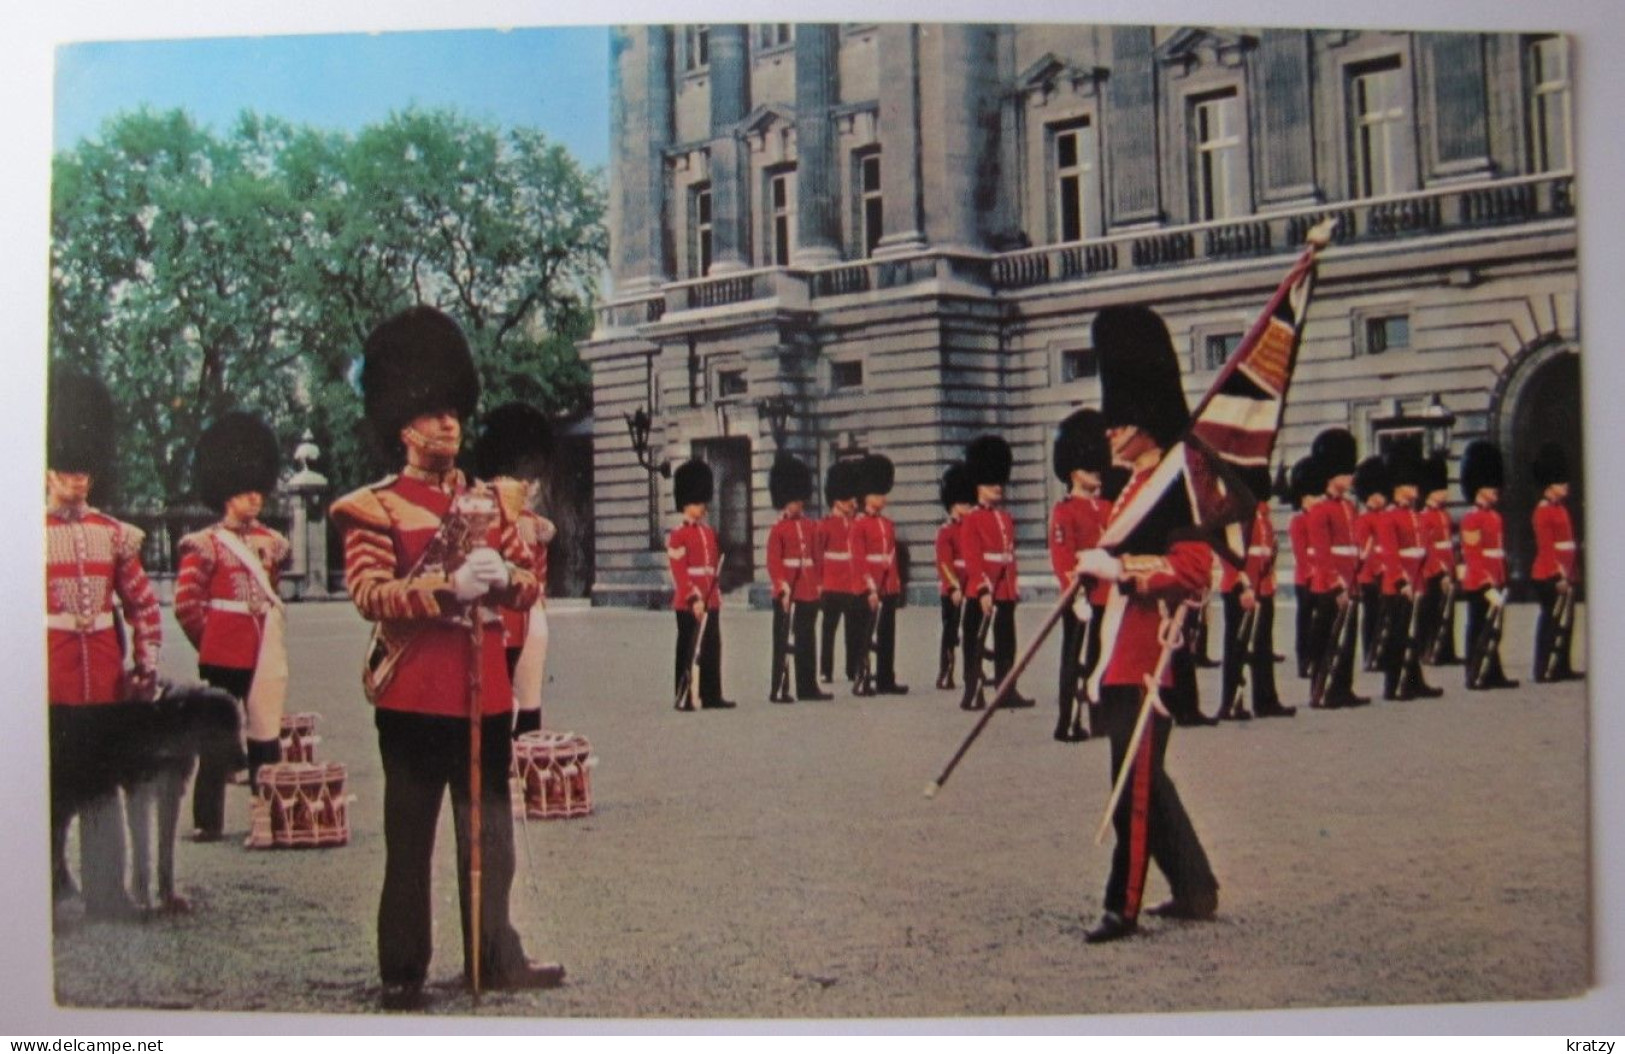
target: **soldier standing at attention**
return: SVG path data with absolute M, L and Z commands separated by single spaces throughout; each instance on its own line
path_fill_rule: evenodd
M 805 506 L 812 496 L 812 475 L 807 466 L 793 455 L 779 452 L 769 472 L 770 502 L 782 514 L 768 534 L 766 563 L 774 602 L 771 701 L 778 703 L 832 699 L 831 695 L 820 690 L 817 683 L 816 650 L 816 626 L 822 587 L 815 555 L 817 524 L 805 517 Z M 792 638 L 795 694 L 792 698 L 788 678 L 781 683 L 781 672 L 788 658 L 781 651 Z
M 1489 628 L 1492 618 L 1504 614 L 1507 575 L 1502 516 L 1496 509 L 1505 472 L 1499 447 L 1485 441 L 1475 441 L 1465 449 L 1461 464 L 1461 485 L 1463 494 L 1474 506 L 1461 521 L 1462 556 L 1461 586 L 1466 595 L 1466 686 L 1473 690 L 1518 687 L 1518 682 L 1505 677 L 1500 654 L 1500 632 Z
M 1571 666 L 1572 632 L 1565 630 L 1560 622 L 1573 620 L 1574 588 L 1579 582 L 1576 543 L 1572 521 L 1565 503 L 1571 487 L 1566 454 L 1556 443 L 1546 443 L 1541 447 L 1531 468 L 1533 479 L 1543 494 L 1532 515 L 1536 552 L 1529 576 L 1535 587 L 1540 609 L 1536 627 L 1534 680 L 1539 683 L 1577 677 Z M 1564 619 L 1558 619 L 1557 603 L 1562 596 L 1570 609 Z
M 674 582 L 673 604 L 678 625 L 675 674 L 678 687 L 689 684 L 689 695 L 679 700 L 678 709 L 692 710 L 693 686 L 691 682 L 696 635 L 700 633 L 698 661 L 699 672 L 698 697 L 702 709 L 732 709 L 737 704 L 723 698 L 721 679 L 722 646 L 720 621 L 719 548 L 716 533 L 705 520 L 707 507 L 714 495 L 714 479 L 710 467 L 700 460 L 691 460 L 678 467 L 673 476 L 674 500 L 684 519 L 668 536 L 667 553 Z
M 1359 551 L 1357 578 L 1361 599 L 1362 656 L 1364 669 L 1377 669 L 1376 649 L 1384 616 L 1381 598 L 1382 561 L 1378 552 L 1376 526 L 1384 514 L 1390 499 L 1390 487 L 1384 462 L 1381 457 L 1371 456 L 1360 462 L 1356 469 L 1353 488 L 1361 509 L 1355 520 L 1353 531 L 1355 545 Z
M 965 682 L 962 709 L 980 709 L 985 705 L 982 638 L 984 622 L 991 620 L 996 684 L 1013 668 L 1016 655 L 1015 613 L 1018 598 L 1014 519 L 1004 507 L 1004 488 L 1008 483 L 1013 462 L 1012 450 L 1002 437 L 986 434 L 967 445 L 964 461 L 977 494 L 977 505 L 963 520 L 961 536 L 966 563 L 966 598 L 976 598 L 965 619 Z M 1008 708 L 1028 708 L 1037 704 L 1013 688 L 1001 706 Z
M 1453 523 L 1446 505 L 1448 501 L 1448 463 L 1444 451 L 1439 451 L 1426 460 L 1422 496 L 1422 506 L 1419 517 L 1425 552 L 1422 574 L 1426 592 L 1424 604 L 1424 634 L 1420 646 L 1423 659 L 1433 665 L 1450 665 L 1461 661 L 1456 657 L 1452 596 L 1456 560 Z
M 515 865 L 509 780 L 514 703 L 497 606 L 527 611 L 540 592 L 516 526 L 524 492 L 510 483 L 477 490 L 455 466 L 466 420 L 473 418 L 480 387 L 468 344 L 454 320 L 422 304 L 381 322 L 367 337 L 360 379 L 367 423 L 380 447 L 403 462 L 402 470 L 338 499 L 331 512 L 344 537 L 346 587 L 361 616 L 376 625 L 364 665 L 364 686 L 373 705 L 384 774 L 385 873 L 378 914 L 378 952 L 383 1010 L 421 1009 L 428 1001 L 423 989 L 433 946 L 431 876 L 436 823 L 448 788 L 452 797 L 466 980 L 475 980 L 474 927 L 479 926 L 479 980 L 483 989 L 552 988 L 563 982 L 563 966 L 529 962 L 509 918 L 509 897 Z M 480 717 L 481 909 L 477 920 L 472 912 L 471 709 Z
M 1275 689 L 1273 647 L 1274 599 L 1276 588 L 1275 566 L 1277 542 L 1269 514 L 1269 476 L 1266 468 L 1243 469 L 1243 481 L 1252 493 L 1265 496 L 1257 502 L 1253 518 L 1246 528 L 1247 545 L 1244 565 L 1238 569 L 1226 561 L 1222 562 L 1223 577 L 1221 585 L 1225 617 L 1225 637 L 1221 697 L 1218 715 L 1220 719 L 1245 720 L 1255 715 L 1261 718 L 1294 716 L 1296 708 L 1282 705 Z M 1253 707 L 1249 712 L 1238 696 L 1243 666 L 1250 672 Z
M 882 455 L 870 454 L 859 462 L 858 476 L 862 515 L 855 521 L 851 539 L 853 563 L 864 589 L 865 632 L 862 647 L 867 648 L 871 635 L 874 641 L 873 689 L 876 694 L 902 695 L 907 693 L 908 687 L 897 682 L 895 668 L 896 632 L 896 614 L 901 598 L 901 583 L 897 559 L 896 525 L 884 512 L 894 481 L 895 470 L 892 462 Z
M 825 494 L 829 512 L 818 525 L 817 556 L 822 588 L 822 616 L 819 657 L 821 678 L 824 683 L 832 682 L 836 627 L 845 619 L 845 673 L 848 681 L 856 680 L 864 642 L 861 610 L 864 594 L 862 582 L 852 556 L 852 532 L 858 497 L 855 460 L 832 463 L 826 474 Z
M 1426 624 L 1423 614 L 1426 593 L 1422 573 L 1426 552 L 1416 503 L 1427 471 L 1418 457 L 1402 450 L 1390 453 L 1387 464 L 1394 502 L 1377 525 L 1378 548 L 1384 565 L 1383 594 L 1387 618 L 1387 651 L 1381 658 L 1384 675 L 1384 700 L 1396 701 L 1438 697 L 1443 691 L 1424 682 L 1420 662 Z
M 280 736 L 288 676 L 284 620 L 277 588 L 280 571 L 292 552 L 287 538 L 258 522 L 266 495 L 275 490 L 280 459 L 275 434 L 251 413 L 235 412 L 223 416 L 203 433 L 197 451 L 198 488 L 203 502 L 223 514 L 219 523 L 181 538 L 174 606 L 177 621 L 198 652 L 199 674 L 211 686 L 225 690 L 247 708 L 247 760 L 251 788 L 256 785 L 259 767 L 281 761 Z M 208 842 L 223 837 L 227 780 L 237 758 L 206 752 L 200 756 L 193 791 L 194 840 Z
M 1315 602 L 1312 582 L 1317 559 L 1309 537 L 1309 515 L 1312 508 L 1324 499 L 1325 483 L 1312 456 L 1306 457 L 1294 464 L 1289 476 L 1287 496 L 1290 505 L 1295 511 L 1288 524 L 1288 536 L 1294 559 L 1295 639 L 1295 654 L 1298 676 L 1305 679 L 1309 678 L 1313 661 Z
M 53 377 L 49 392 L 45 514 L 48 719 L 52 841 L 53 895 L 63 900 L 76 892 L 66 861 L 67 832 L 73 817 L 79 816 L 82 892 L 87 919 L 129 919 L 139 914 L 125 885 L 125 825 L 118 787 L 126 770 L 123 752 L 141 714 L 125 703 L 154 696 L 161 636 L 159 603 L 140 562 L 144 533 L 88 505 L 93 485 L 110 477 L 115 430 L 114 407 L 107 390 L 94 378 L 64 373 Z M 129 633 L 128 657 L 117 625 L 120 614 Z
M 1099 496 L 1103 474 L 1109 466 L 1111 457 L 1100 412 L 1087 409 L 1074 412 L 1059 424 L 1053 443 L 1052 468 L 1056 477 L 1069 491 L 1052 509 L 1048 533 L 1052 568 L 1063 592 L 1074 584 L 1078 554 L 1097 545 L 1111 505 Z M 1082 716 L 1090 701 L 1085 685 L 1100 650 L 1097 617 L 1109 593 L 1109 584 L 1094 583 L 1092 588 L 1080 585 L 1071 604 L 1063 609 L 1057 721 L 1052 737 L 1059 742 L 1082 742 L 1091 737 Z
M 1357 572 L 1359 551 L 1354 542 L 1353 527 L 1356 511 L 1348 495 L 1356 466 L 1356 447 L 1354 437 L 1345 429 L 1335 428 L 1322 431 L 1312 443 L 1311 454 L 1325 483 L 1324 499 L 1309 512 L 1309 542 L 1315 558 L 1314 591 L 1316 606 L 1312 661 L 1320 669 L 1320 696 L 1311 698 L 1311 707 L 1331 709 L 1367 705 L 1370 698 L 1353 694 L 1352 686 L 1355 645 L 1353 627 L 1348 624 L 1357 614 Z
M 954 690 L 955 651 L 960 641 L 960 630 L 964 615 L 964 562 L 961 537 L 962 521 L 975 503 L 975 489 L 971 486 L 963 461 L 955 461 L 948 466 L 941 480 L 938 496 L 949 518 L 939 527 L 935 543 L 936 570 L 938 575 L 941 615 L 941 630 L 937 689 Z

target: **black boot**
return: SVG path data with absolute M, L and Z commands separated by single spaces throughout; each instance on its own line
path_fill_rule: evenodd
M 940 690 L 951 690 L 955 688 L 954 678 L 955 650 L 951 648 L 942 649 L 939 661 L 939 672 L 935 687 Z
M 256 740 L 247 740 L 247 766 L 251 793 L 257 793 L 257 775 L 260 768 L 265 765 L 279 763 L 282 759 L 280 739 Z

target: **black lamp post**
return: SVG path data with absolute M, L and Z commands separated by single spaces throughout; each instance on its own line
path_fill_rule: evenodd
M 663 477 L 669 478 L 671 473 L 670 461 L 654 462 L 650 455 L 649 439 L 652 426 L 652 418 L 642 406 L 633 413 L 623 415 L 627 425 L 631 442 L 639 465 L 652 474 L 657 473 Z
M 776 395 L 760 401 L 757 406 L 759 417 L 766 421 L 776 448 L 784 448 L 789 423 L 794 413 L 794 401 L 788 397 L 783 395 Z

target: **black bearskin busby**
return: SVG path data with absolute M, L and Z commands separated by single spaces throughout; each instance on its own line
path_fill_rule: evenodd
M 1052 466 L 1056 478 L 1065 485 L 1070 485 L 1072 472 L 1081 470 L 1097 474 L 1102 473 L 1111 463 L 1110 448 L 1105 436 L 1104 418 L 1097 410 L 1081 409 L 1068 416 L 1057 427 L 1053 443 Z
M 1449 470 L 1447 455 L 1444 451 L 1437 451 L 1424 460 L 1424 473 L 1420 488 L 1424 496 L 1439 491 L 1448 490 Z
M 857 477 L 857 496 L 861 498 L 871 495 L 888 495 L 894 485 L 895 469 L 893 462 L 883 455 L 872 454 L 866 456 L 858 462 Z
M 1504 466 L 1501 452 L 1496 445 L 1487 441 L 1480 440 L 1469 444 L 1463 454 L 1461 464 L 1461 491 L 1468 502 L 1475 501 L 1479 490 L 1486 488 L 1498 489 L 1504 486 Z
M 1428 471 L 1425 462 L 1413 450 L 1402 447 L 1391 451 L 1384 457 L 1391 487 L 1395 489 L 1404 486 L 1416 487 L 1419 491 L 1427 482 Z
M 1570 479 L 1567 456 L 1564 448 L 1555 443 L 1547 442 L 1542 445 L 1531 467 L 1531 472 L 1536 486 L 1543 489 L 1554 484 L 1570 483 Z
M 1267 466 L 1247 466 L 1236 468 L 1237 475 L 1250 494 L 1252 504 L 1268 501 L 1271 495 L 1271 479 Z
M 774 509 L 781 510 L 791 502 L 806 502 L 811 500 L 813 487 L 810 469 L 800 459 L 781 451 L 776 456 L 769 473 L 769 489 L 771 503 Z
M 1102 390 L 1102 415 L 1105 428 L 1134 425 L 1148 432 L 1163 449 L 1169 447 L 1189 425 L 1189 412 L 1182 385 L 1179 364 L 1165 324 L 1154 311 L 1142 305 L 1104 308 L 1096 317 L 1092 326 L 1093 345 L 1099 359 Z
M 1304 497 L 1322 495 L 1325 491 L 1328 480 L 1322 467 L 1312 455 L 1301 459 L 1293 465 L 1289 478 L 1288 491 L 1288 502 L 1294 508 L 1298 507 Z
M 1328 481 L 1334 477 L 1353 474 L 1356 470 L 1357 446 L 1353 435 L 1345 428 L 1332 428 L 1321 431 L 1314 439 L 1311 448 L 1311 455 L 1320 464 Z
M 976 505 L 976 490 L 970 480 L 967 468 L 962 460 L 949 463 L 940 481 L 939 495 L 945 511 L 951 511 L 951 507 L 956 504 Z
M 1356 496 L 1362 503 L 1375 493 L 1391 497 L 1392 486 L 1388 477 L 1387 466 L 1381 457 L 1373 456 L 1365 459 L 1357 465 L 1354 475 L 1353 488 Z
M 552 454 L 552 432 L 547 416 L 527 403 L 511 402 L 494 409 L 480 422 L 473 450 L 475 472 L 479 478 L 489 480 L 504 477 L 520 480 L 541 480 L 546 474 Z
M 233 496 L 256 491 L 267 498 L 275 488 L 280 470 L 280 454 L 277 439 L 272 429 L 252 413 L 233 411 L 223 415 L 208 427 L 200 438 L 196 456 L 196 482 L 199 498 L 210 508 L 220 511 Z
M 106 387 L 97 379 L 77 373 L 53 374 L 49 387 L 47 469 L 60 472 L 87 473 L 95 479 L 105 477 L 111 469 L 113 459 L 114 405 Z
M 860 468 L 860 461 L 855 458 L 835 461 L 827 471 L 825 484 L 826 504 L 831 506 L 838 501 L 854 500 L 858 498 L 861 482 L 859 478 Z
M 710 504 L 714 494 L 714 477 L 709 464 L 692 458 L 678 467 L 673 474 L 673 489 L 676 508 L 680 511 L 690 504 Z
M 1000 436 L 989 434 L 973 439 L 965 448 L 964 461 L 972 486 L 1006 485 L 1009 481 L 1013 462 L 1013 453 L 1008 443 Z
M 473 417 L 480 393 L 480 384 L 469 346 L 460 328 L 449 316 L 429 306 L 417 305 L 387 319 L 372 330 L 366 340 L 360 380 L 366 418 L 378 443 L 387 452 L 398 453 L 400 430 L 420 415 L 451 410 L 466 422 Z

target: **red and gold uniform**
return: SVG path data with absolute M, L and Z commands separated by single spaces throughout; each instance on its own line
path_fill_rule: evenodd
M 1401 699 L 1437 693 L 1423 683 L 1419 660 L 1427 626 L 1419 605 L 1426 603 L 1423 569 L 1429 555 L 1420 512 L 1412 506 L 1396 501 L 1377 523 L 1378 547 L 1383 567 L 1382 587 L 1388 622 L 1386 651 L 1380 658 L 1384 674 L 1384 698 Z
M 1312 585 L 1315 555 L 1310 543 L 1307 510 L 1299 510 L 1289 519 L 1288 538 L 1293 557 L 1294 598 L 1296 602 L 1296 618 L 1295 655 L 1299 677 L 1308 678 L 1312 659 L 1312 624 L 1315 606 L 1312 596 Z
M 1220 716 L 1240 716 L 1246 712 L 1236 697 L 1243 665 L 1251 673 L 1253 710 L 1260 716 L 1286 716 L 1292 710 L 1281 705 L 1275 689 L 1273 639 L 1274 601 L 1277 585 L 1275 567 L 1278 544 L 1266 500 L 1259 502 L 1247 531 L 1247 544 L 1244 565 L 1239 569 L 1227 561 L 1221 561 L 1221 584 L 1226 626 L 1221 691 Z M 1253 627 L 1244 635 L 1246 621 L 1243 594 L 1252 591 Z
M 1328 496 L 1307 512 L 1309 544 L 1313 560 L 1311 587 L 1315 593 L 1325 594 L 1352 590 L 1357 581 L 1359 550 L 1355 540 L 1353 527 L 1357 515 L 1354 503 L 1346 498 L 1333 498 Z
M 516 711 L 514 731 L 516 736 L 541 729 L 542 719 L 541 710 L 547 651 L 550 638 L 546 605 L 549 547 L 557 532 L 554 523 L 530 508 L 525 508 L 519 514 L 516 525 L 519 536 L 531 555 L 529 570 L 537 581 L 537 599 L 527 611 L 501 609 L 505 650 L 513 685 Z
M 1462 570 L 1460 583 L 1466 598 L 1467 688 L 1474 689 L 1517 685 L 1506 677 L 1499 652 L 1499 635 L 1485 632 L 1494 610 L 1504 604 L 1507 579 L 1503 521 L 1499 511 L 1487 504 L 1477 504 L 1461 521 Z
M 961 545 L 965 561 L 966 603 L 970 605 L 965 614 L 965 691 L 968 697 L 974 697 L 981 683 L 983 649 L 977 645 L 983 639 L 981 597 L 991 597 L 993 604 L 991 635 L 996 683 L 1000 682 L 1014 665 L 1016 648 L 1015 609 L 1018 600 L 1015 526 L 1011 514 L 1002 506 L 980 504 L 964 517 L 961 528 Z
M 1077 599 L 1062 612 L 1062 647 L 1059 677 L 1057 738 L 1086 739 L 1072 701 L 1080 694 L 1087 696 L 1085 684 L 1091 676 L 1100 654 L 1100 615 L 1113 589 L 1110 582 L 1096 582 L 1080 587 Z M 1111 510 L 1111 503 L 1092 494 L 1071 493 L 1052 508 L 1047 538 L 1052 570 L 1062 591 L 1072 586 L 1079 553 L 1097 546 Z
M 954 653 L 959 645 L 959 631 L 963 613 L 965 563 L 962 550 L 962 521 L 952 514 L 938 529 L 934 543 L 935 567 L 939 585 L 940 632 L 938 688 L 950 690 L 953 686 Z
M 1355 637 L 1349 622 L 1357 617 L 1357 608 L 1345 611 L 1344 604 L 1358 604 L 1357 582 L 1360 551 L 1353 532 L 1358 510 L 1349 498 L 1329 494 L 1307 512 L 1309 544 L 1313 557 L 1312 588 L 1315 606 L 1310 656 L 1312 673 L 1319 663 L 1329 674 L 1311 683 L 1321 684 L 1322 697 L 1311 700 L 1311 705 L 1330 707 L 1356 705 L 1363 700 L 1353 692 Z
M 832 512 L 819 522 L 815 552 L 822 591 L 821 603 L 823 614 L 820 635 L 819 670 L 824 681 L 832 680 L 835 631 L 844 619 L 845 674 L 848 681 L 858 677 L 862 649 L 867 645 L 863 633 L 865 619 L 861 611 L 866 588 L 853 554 L 855 517 Z
M 93 508 L 48 508 L 46 515 L 46 584 L 48 663 L 48 699 L 52 705 L 89 706 L 122 703 L 127 697 L 124 681 L 124 653 L 115 618 L 115 602 L 130 633 L 132 665 L 147 676 L 156 672 L 161 639 L 161 617 L 158 601 L 139 559 L 144 533 Z
M 1576 537 L 1568 509 L 1564 502 L 1548 496 L 1542 499 L 1531 515 L 1537 551 L 1529 574 L 1540 604 L 1540 615 L 1537 621 L 1534 676 L 1537 681 L 1558 680 L 1573 676 L 1571 655 L 1572 633 L 1561 633 L 1556 612 L 1559 592 L 1569 591 L 1568 603 L 1573 603 L 1572 589 L 1578 582 Z
M 1448 664 L 1457 662 L 1454 644 L 1453 606 L 1451 600 L 1456 559 L 1453 521 L 1444 505 L 1428 502 L 1419 513 L 1421 539 L 1426 552 L 1421 572 L 1427 594 L 1421 647 L 1429 663 Z
M 775 639 L 794 639 L 793 661 L 797 696 L 806 700 L 818 694 L 815 644 L 818 607 L 822 593 L 816 551 L 819 525 L 804 515 L 784 513 L 770 530 L 767 541 L 767 567 L 775 604 L 775 618 L 790 620 Z M 783 655 L 774 655 L 775 672 L 783 661 Z M 781 605 L 785 596 L 790 600 L 788 614 Z
M 854 520 L 851 539 L 853 559 L 864 588 L 865 648 L 872 634 L 874 645 L 873 689 L 883 694 L 899 694 L 903 690 L 897 681 L 895 666 L 895 616 L 901 592 L 901 581 L 897 558 L 896 523 L 882 513 L 867 511 Z M 867 605 L 871 595 L 877 604 L 871 611 Z
M 669 533 L 667 543 L 667 554 L 674 583 L 673 610 L 688 611 L 696 600 L 703 601 L 709 611 L 718 611 L 721 605 L 720 589 L 715 588 L 719 551 L 716 533 L 707 523 L 685 520 Z
M 256 521 L 234 526 L 223 521 L 212 527 L 183 536 L 179 546 L 181 558 L 175 586 L 174 612 L 185 634 L 198 652 L 199 664 L 252 671 L 258 659 L 267 613 L 274 605 L 273 598 L 265 596 L 257 577 L 217 535 L 227 530 L 258 559 L 264 574 L 274 589 L 291 551 L 286 537 Z

